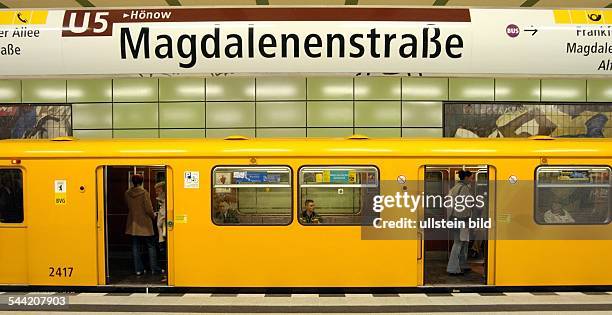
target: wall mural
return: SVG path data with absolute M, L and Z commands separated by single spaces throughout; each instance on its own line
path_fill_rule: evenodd
M 509 137 L 527 137 L 537 135 L 546 135 L 554 137 L 586 137 L 591 138 L 612 137 L 612 104 L 491 104 L 445 103 L 444 133 L 445 137 L 477 138 L 482 137 L 496 138 Z
M 4 105 L 0 104 L 0 139 L 41 139 L 72 135 L 72 113 L 70 105 Z

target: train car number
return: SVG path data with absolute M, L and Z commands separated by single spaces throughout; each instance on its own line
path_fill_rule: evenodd
M 49 277 L 71 277 L 73 273 L 73 267 L 49 267 Z

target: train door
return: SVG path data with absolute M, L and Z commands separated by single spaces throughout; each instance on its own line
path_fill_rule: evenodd
M 97 195 L 104 202 L 98 209 L 101 220 L 99 220 L 99 255 L 104 258 L 100 260 L 100 265 L 104 267 L 100 283 L 114 285 L 167 285 L 169 264 L 168 245 L 172 224 L 167 218 L 172 218 L 171 207 L 171 187 L 168 174 L 169 168 L 155 165 L 156 166 L 104 166 L 99 172 L 103 179 Z M 128 224 L 128 211 L 127 199 L 142 201 L 142 192 L 133 189 L 125 193 L 133 187 L 132 178 L 137 173 L 142 181 L 142 185 L 146 192 L 144 198 L 150 198 L 154 218 L 143 216 L 138 222 L 147 222 L 151 226 L 141 225 L 132 229 L 131 233 L 146 234 L 153 233 L 152 236 L 134 236 L 126 234 L 126 228 Z
M 426 166 L 421 176 L 424 177 L 424 191 L 426 196 L 447 196 L 453 187 L 458 184 L 460 171 L 468 171 L 474 174 L 473 180 L 470 186 L 470 192 L 476 200 L 480 199 L 482 202 L 475 202 L 471 215 L 472 222 L 482 222 L 477 227 L 469 228 L 469 223 L 465 222 L 468 229 L 460 237 L 460 230 L 451 228 L 447 226 L 441 227 L 434 226 L 433 222 L 448 221 L 450 211 L 446 204 L 438 202 L 430 202 L 426 204 L 419 216 L 422 221 L 430 223 L 426 226 L 421 228 L 420 233 L 422 238 L 419 256 L 422 260 L 422 285 L 487 285 L 489 254 L 489 227 L 485 225 L 491 214 L 489 210 L 491 185 L 489 180 L 491 176 L 489 167 L 485 165 L 481 166 L 451 165 L 449 166 Z M 447 268 L 456 236 L 462 239 L 469 239 L 467 246 L 467 265 L 460 266 L 461 273 L 453 272 L 449 273 Z M 451 262 L 450 270 L 456 271 Z

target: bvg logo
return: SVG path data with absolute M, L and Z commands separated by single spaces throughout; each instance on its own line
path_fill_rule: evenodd
M 66 11 L 64 18 L 64 25 L 63 36 L 90 36 L 111 35 L 112 31 L 112 26 L 109 22 L 110 13 L 106 11 L 85 11 L 75 10 L 73 11 Z

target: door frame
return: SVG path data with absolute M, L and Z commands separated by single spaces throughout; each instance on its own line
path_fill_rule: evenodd
M 166 164 L 145 164 L 135 165 L 113 164 L 115 165 L 105 164 L 97 167 L 95 171 L 96 177 L 96 199 L 97 257 L 97 275 L 98 285 L 110 285 L 107 281 L 107 276 L 109 272 L 107 262 L 108 253 L 106 243 L 107 242 L 106 217 L 107 178 L 107 168 L 115 166 L 140 167 L 161 167 L 165 168 L 166 200 L 166 214 L 167 234 L 166 238 L 167 266 L 167 286 L 174 286 L 175 277 L 174 268 L 174 237 L 173 233 L 174 211 L 174 189 L 173 185 L 174 173 L 172 167 Z
M 491 220 L 491 227 L 488 231 L 487 236 L 487 245 L 485 269 L 486 283 L 483 285 L 495 285 L 495 281 L 496 233 L 496 223 L 497 219 L 496 214 L 496 205 L 497 187 L 496 183 L 497 173 L 495 166 L 487 163 L 481 164 L 476 163 L 464 164 L 445 164 L 426 164 L 419 166 L 418 173 L 418 194 L 425 193 L 425 175 L 427 167 L 454 167 L 461 166 L 466 167 L 487 166 L 489 186 L 488 189 L 488 216 Z M 425 245 L 424 232 L 419 228 L 417 231 L 417 285 L 422 286 L 426 285 L 425 281 Z M 418 208 L 417 215 L 417 220 L 422 221 L 425 215 L 423 206 Z

